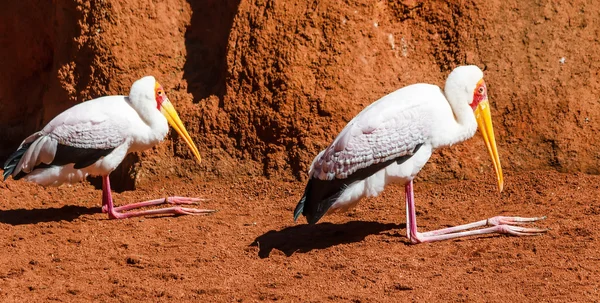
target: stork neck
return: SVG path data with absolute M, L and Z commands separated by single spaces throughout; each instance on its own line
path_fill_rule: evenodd
M 448 99 L 449 106 L 451 111 L 450 113 L 444 113 L 443 117 L 437 117 L 441 123 L 437 124 L 438 128 L 434 131 L 433 146 L 435 148 L 452 145 L 466 140 L 472 137 L 475 133 L 477 129 L 477 124 L 475 117 L 471 108 L 466 101 L 460 100 L 454 100 Z
M 145 104 L 141 102 L 134 102 L 130 97 L 126 96 L 125 99 L 130 105 L 137 113 L 144 123 L 150 127 L 150 128 L 154 128 L 160 124 L 160 117 L 162 117 L 162 114 L 154 108 L 149 108 L 148 106 L 144 106 Z
M 145 104 L 138 102 L 132 102 L 131 98 L 125 97 L 128 102 L 137 113 L 142 121 L 147 128 L 145 132 L 140 132 L 140 138 L 137 139 L 145 144 L 152 145 L 162 141 L 168 132 L 168 124 L 162 113 L 155 108 L 147 106 L 142 106 Z

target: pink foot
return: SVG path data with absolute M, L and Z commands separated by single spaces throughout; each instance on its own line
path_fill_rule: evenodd
M 422 233 L 410 234 L 409 236 L 411 243 L 421 243 L 437 241 L 467 236 L 495 233 L 517 236 L 529 236 L 536 235 L 547 232 L 547 229 L 533 228 L 529 228 L 515 225 L 521 225 L 545 219 L 547 217 L 534 217 L 530 218 L 518 217 L 511 217 L 497 216 L 492 218 L 458 226 L 432 231 Z M 483 226 L 491 226 L 486 228 L 471 230 L 469 229 L 477 228 Z
M 177 206 L 173 207 L 148 210 L 127 212 L 125 213 L 119 212 L 114 208 L 113 211 L 109 211 L 109 219 L 123 219 L 133 217 L 153 215 L 164 214 L 188 215 L 207 214 L 212 213 L 217 211 L 213 210 L 203 209 L 189 208 L 185 208 Z
M 170 197 L 152 200 L 141 202 L 115 207 L 115 211 L 125 211 L 137 208 L 159 205 L 163 204 L 180 205 L 190 205 L 197 204 L 202 201 L 207 201 L 207 199 L 194 198 L 175 196 Z
M 180 205 L 187 205 L 198 204 L 203 201 L 208 201 L 208 199 L 194 198 L 175 196 L 171 197 L 158 199 L 135 203 L 117 207 L 113 208 L 117 211 L 125 211 L 133 209 L 138 208 L 163 204 Z M 103 203 L 102 210 L 103 213 L 108 213 L 108 205 L 104 204 Z
M 514 217 L 500 216 L 497 216 L 487 219 L 487 225 L 489 226 L 504 225 L 512 225 L 510 224 L 520 225 L 538 221 L 546 219 L 546 216 L 540 217 Z
M 141 211 L 123 212 L 133 209 L 164 204 L 179 205 L 184 205 L 197 204 L 205 199 L 182 197 L 176 196 L 135 203 L 118 207 L 114 207 L 110 187 L 109 175 L 102 176 L 103 180 L 102 211 L 104 213 L 108 213 L 109 219 L 122 219 L 131 217 L 151 215 L 164 214 L 190 215 L 201 214 L 206 214 L 215 212 L 215 210 L 187 208 L 176 206 L 166 208 L 145 210 Z
M 163 204 L 180 205 L 188 205 L 197 204 L 202 201 L 206 201 L 206 199 L 193 198 L 185 197 L 176 196 L 152 200 L 130 204 L 122 206 L 116 207 L 111 211 L 107 207 L 107 211 L 109 214 L 109 218 L 114 219 L 122 219 L 131 217 L 151 215 L 164 214 L 190 215 L 199 214 L 206 214 L 215 212 L 214 210 L 190 208 L 186 208 L 178 206 L 164 208 L 139 211 L 135 211 L 124 213 L 126 211 L 138 208 Z
M 467 236 L 478 235 L 493 233 L 505 234 L 517 236 L 524 236 L 537 235 L 546 232 L 547 229 L 533 228 L 529 228 L 513 225 L 521 225 L 534 222 L 545 219 L 547 217 L 533 217 L 529 218 L 523 217 L 515 217 L 497 216 L 488 219 L 466 224 L 422 233 L 417 232 L 416 213 L 414 199 L 413 184 L 412 180 L 405 185 L 407 225 L 407 235 L 412 244 L 438 241 Z

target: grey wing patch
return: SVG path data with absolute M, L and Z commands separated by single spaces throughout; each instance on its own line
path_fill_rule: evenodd
M 368 123 L 361 125 L 361 121 L 357 121 L 350 128 L 343 131 L 333 144 L 320 154 L 313 163 L 311 176 L 322 180 L 345 179 L 357 171 L 375 164 L 383 163 L 405 156 L 414 154 L 418 148 L 428 139 L 429 133 L 425 123 L 426 118 L 416 110 L 408 111 L 381 121 L 375 126 Z
M 115 148 L 124 142 L 125 140 L 120 130 L 122 127 L 107 121 L 103 121 L 99 123 L 89 122 L 72 125 L 61 125 L 54 128 L 48 136 L 56 140 L 59 144 L 76 148 L 97 149 L 104 149 Z

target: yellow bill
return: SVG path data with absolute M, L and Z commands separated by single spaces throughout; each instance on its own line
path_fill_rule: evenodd
M 181 120 L 178 114 L 170 101 L 171 100 L 166 99 L 161 105 L 161 113 L 164 115 L 168 122 L 177 132 L 184 140 L 200 164 L 201 160 L 201 156 L 196 146 L 192 140 Z
M 503 189 L 503 175 L 498 152 L 496 144 L 495 139 L 491 117 L 489 102 L 487 98 L 479 103 L 474 112 L 478 125 L 479 130 L 482 134 L 489 153 L 492 160 L 497 177 L 500 193 Z

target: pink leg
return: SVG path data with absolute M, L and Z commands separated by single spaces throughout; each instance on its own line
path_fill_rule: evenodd
M 114 207 L 111 192 L 109 177 L 107 176 L 103 176 L 103 192 L 102 211 L 108 213 L 110 219 L 122 219 L 132 217 L 161 214 L 178 214 L 182 215 L 189 214 L 202 214 L 215 212 L 214 210 L 187 208 L 183 208 L 178 206 L 166 208 L 148 210 L 125 213 L 120 212 L 147 206 L 164 204 L 165 203 L 174 205 L 191 204 L 195 204 L 202 200 L 197 198 L 177 197 L 172 197 L 147 201 L 143 202 L 135 203 L 118 207 Z
M 417 232 L 416 214 L 414 198 L 412 179 L 405 187 L 407 219 L 407 235 L 411 242 L 415 244 L 420 243 L 438 241 L 467 236 L 494 233 L 508 234 L 517 236 L 534 235 L 545 232 L 548 230 L 535 228 L 528 228 L 510 225 L 514 224 L 518 225 L 533 222 L 544 219 L 545 217 L 524 218 L 522 217 L 507 217 L 499 216 L 488 219 L 453 227 L 422 233 Z M 470 229 L 484 226 L 492 226 L 486 228 L 474 230 L 468 230 Z
M 102 177 L 102 204 L 102 212 L 107 214 L 108 210 L 108 200 L 111 200 L 111 204 L 112 202 L 112 198 L 111 194 L 110 183 L 107 176 L 106 178 Z

